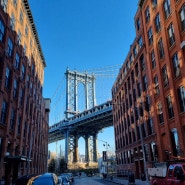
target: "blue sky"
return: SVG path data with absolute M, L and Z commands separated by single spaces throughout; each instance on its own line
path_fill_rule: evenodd
M 110 75 L 106 68 L 112 66 L 121 66 L 135 37 L 134 17 L 137 9 L 138 0 L 127 1 L 123 0 L 52 0 L 54 1 L 48 0 L 29 0 L 30 6 L 38 34 L 41 46 L 47 65 L 45 69 L 44 93 L 43 97 L 52 99 L 50 119 L 50 125 L 58 121 L 64 117 L 63 112 L 65 108 L 65 78 L 64 74 L 68 66 L 70 70 L 84 71 L 92 69 L 92 72 L 97 71 L 93 69 L 102 69 L 102 74 L 106 74 Z M 111 88 L 116 78 L 97 78 L 96 83 L 97 85 L 96 90 L 97 104 L 102 103 L 111 98 Z M 114 148 L 114 137 L 113 128 L 107 128 L 97 137 L 101 140 L 107 141 Z M 80 152 L 83 153 L 83 140 L 80 138 Z M 99 142 L 99 152 L 101 152 L 103 143 Z M 55 150 L 54 144 L 48 146 L 50 150 Z M 114 67 L 116 75 L 120 67 Z M 63 142 L 62 142 L 60 143 L 63 148 Z

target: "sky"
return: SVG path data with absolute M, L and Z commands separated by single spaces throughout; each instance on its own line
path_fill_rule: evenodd
M 66 98 L 65 91 L 65 73 L 66 69 L 80 71 L 86 71 L 90 73 L 97 74 L 96 83 L 96 100 L 97 104 L 103 103 L 107 100 L 111 99 L 111 89 L 121 66 L 123 63 L 129 51 L 130 46 L 135 38 L 135 28 L 134 19 L 138 6 L 138 0 L 126 1 L 128 0 L 44 0 L 29 0 L 30 7 L 34 20 L 40 43 L 46 62 L 44 81 L 43 94 L 44 98 L 51 98 L 50 126 L 51 125 L 63 119 L 64 119 L 65 103 Z M 104 150 L 102 141 L 106 141 L 111 146 L 110 149 L 114 151 L 114 131 L 112 126 L 103 130 L 98 136 L 98 149 L 100 153 Z M 56 146 L 64 148 L 64 141 L 63 141 L 57 143 L 49 144 L 49 150 L 56 152 Z M 84 140 L 80 138 L 79 143 L 80 153 L 84 153 Z M 83 89 L 79 86 L 79 91 L 82 97 L 79 97 L 80 104 L 83 105 Z M 83 111 L 83 107 L 78 107 L 81 108 Z

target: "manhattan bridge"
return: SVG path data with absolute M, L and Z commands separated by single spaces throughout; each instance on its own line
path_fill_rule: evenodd
M 65 75 L 66 86 L 65 88 L 66 102 L 64 114 L 64 118 L 56 122 L 49 127 L 49 144 L 55 142 L 62 140 L 65 140 L 65 158 L 66 162 L 78 162 L 78 141 L 80 137 L 83 137 L 85 141 L 85 163 L 93 162 L 97 162 L 97 141 L 98 133 L 102 131 L 102 129 L 113 126 L 112 105 L 112 101 L 108 100 L 96 106 L 96 94 L 95 90 L 96 84 L 95 82 L 98 75 L 102 75 L 102 70 L 97 69 L 95 73 L 89 74 L 86 71 L 82 72 L 72 71 L 67 68 Z M 107 78 L 111 77 L 115 79 L 115 70 L 117 73 L 120 66 L 107 67 L 107 69 L 102 69 L 107 72 L 103 77 Z M 79 91 L 79 85 L 82 84 L 83 88 L 83 95 L 84 102 L 79 104 L 79 97 L 81 93 Z M 79 107 L 84 103 L 84 110 L 79 112 Z M 108 92 L 111 93 L 111 87 Z M 103 93 L 103 89 L 101 89 L 102 94 Z M 102 88 L 104 87 L 101 85 Z

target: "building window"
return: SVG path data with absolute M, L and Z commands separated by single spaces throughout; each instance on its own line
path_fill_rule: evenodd
M 2 104 L 1 117 L 1 123 L 4 124 L 5 124 L 6 120 L 7 110 L 8 107 L 6 106 L 8 106 L 7 103 L 8 102 L 3 101 Z
M 137 53 L 137 50 L 136 45 L 133 50 L 134 57 L 136 57 Z
M 138 96 L 139 98 L 141 96 L 142 88 L 141 87 L 141 83 L 138 82 L 137 86 Z
M 150 97 L 148 95 L 146 98 L 145 105 L 145 109 L 148 113 L 150 110 L 150 103 L 151 105 L 150 101 Z
M 168 33 L 170 48 L 175 42 L 175 37 L 173 24 L 170 24 L 168 28 Z
M 167 106 L 168 110 L 168 115 L 169 119 L 173 118 L 174 117 L 174 113 L 173 108 L 171 96 L 170 95 L 166 97 Z
M 152 118 L 150 118 L 147 120 L 148 134 L 149 135 L 150 135 L 154 133 L 153 124 Z
M 138 120 L 139 118 L 139 116 L 138 111 L 139 111 L 137 107 L 135 107 L 134 110 L 135 116 L 135 120 Z
M 22 63 L 21 76 L 22 81 L 25 77 L 25 67 Z
M 152 0 L 152 6 L 154 9 L 157 5 L 157 0 Z
M 150 46 L 153 42 L 153 38 L 152 27 L 150 27 L 148 31 L 148 40 Z
M 158 33 L 159 32 L 161 28 L 160 19 L 160 15 L 158 13 L 157 16 L 155 18 L 155 24 L 156 32 Z
M 28 26 L 26 24 L 25 31 L 25 35 L 28 36 Z
M 180 64 L 179 60 L 178 55 L 179 54 L 175 53 L 172 58 L 173 68 L 175 78 L 176 77 L 180 76 L 181 73 L 180 68 Z
M 19 29 L 17 38 L 17 42 L 20 46 L 21 43 L 22 35 L 20 31 Z
M 133 89 L 133 99 L 135 103 L 136 101 L 136 97 L 137 99 L 136 94 L 136 89 Z
M 3 23 L 1 19 L 0 20 L 0 41 L 4 40 L 3 39 L 4 34 L 4 30 L 5 28 Z
M 6 68 L 5 81 L 5 86 L 8 90 L 10 87 L 10 70 L 7 66 Z
M 32 48 L 32 41 L 30 37 L 30 48 Z
M 142 54 L 139 60 L 140 62 L 141 71 L 143 71 L 145 68 L 145 63 L 144 56 Z
M 181 28 L 183 32 L 185 29 L 185 3 L 180 10 L 179 14 L 181 23 Z
M 146 132 L 145 123 L 142 123 L 141 125 L 142 137 L 146 137 Z
M 12 56 L 13 50 L 13 43 L 11 39 L 9 37 L 8 39 L 8 43 L 7 54 L 10 58 Z
M 13 0 L 14 7 L 16 8 L 17 6 L 17 0 Z
M 153 49 L 150 55 L 151 57 L 152 68 L 153 70 L 156 66 L 156 64 L 154 51 Z
M 21 87 L 20 92 L 20 106 L 23 106 L 23 101 L 24 95 L 24 91 Z
M 19 55 L 20 54 L 16 53 L 15 60 L 15 64 L 14 64 L 16 69 L 19 69 L 20 59 Z
M 179 146 L 179 140 L 178 133 L 176 128 L 173 128 L 171 131 L 171 139 L 173 154 L 174 156 L 178 156 L 179 150 L 180 149 Z
M 13 131 L 15 124 L 15 110 L 16 109 L 12 108 L 10 120 L 10 127 Z
M 7 4 L 8 2 L 7 1 L 9 0 L 1 0 L 1 5 L 4 11 L 6 12 L 7 8 Z
M 13 30 L 15 30 L 15 19 L 14 14 L 11 15 L 10 24 L 10 28 Z
M 165 14 L 165 18 L 168 18 L 171 12 L 170 1 L 171 0 L 165 0 L 163 5 Z
M 33 85 L 31 81 L 30 86 L 30 95 L 32 95 L 33 91 Z
M 185 90 L 183 86 L 180 86 L 177 91 L 178 91 L 178 96 L 180 108 L 180 112 L 185 112 Z
M 146 23 L 148 23 L 150 19 L 150 12 L 149 7 L 148 5 L 145 11 L 145 17 Z
M 136 22 L 136 26 L 138 31 L 140 30 L 141 22 L 140 23 L 140 18 L 138 18 Z
M 159 42 L 158 40 L 158 45 L 159 55 L 160 59 L 164 58 L 164 50 L 162 38 L 160 38 Z
M 22 10 L 20 10 L 20 13 L 19 20 L 22 24 L 23 22 L 23 14 Z
M 24 53 L 26 56 L 27 48 L 26 44 L 24 44 L 24 45 Z
M 162 105 L 160 101 L 157 106 L 158 114 L 159 118 L 159 122 L 160 124 L 164 123 L 163 113 L 162 109 Z
M 30 81 L 30 77 L 27 75 L 26 79 L 27 87 L 28 89 Z
M 16 98 L 17 96 L 17 85 L 18 87 L 17 83 L 18 83 L 16 79 L 14 79 L 13 88 L 13 97 Z
M 140 49 L 143 45 L 142 37 L 139 37 L 138 42 L 139 47 Z
M 166 65 L 164 65 L 162 69 L 162 74 L 164 86 L 165 88 L 169 83 L 167 71 Z
M 2 157 L 2 152 L 3 142 L 3 138 L 0 138 L 0 161 Z
M 146 91 L 148 87 L 148 84 L 146 75 L 144 75 L 143 78 L 142 82 L 143 80 L 143 91 Z
M 153 161 L 157 161 L 158 153 L 157 146 L 153 141 L 150 145 L 151 153 L 151 160 Z
M 135 83 L 134 72 L 133 70 L 131 73 L 132 84 L 134 84 Z
M 154 82 L 155 94 L 158 95 L 159 95 L 160 91 L 159 88 L 158 77 L 157 74 L 154 78 Z
M 21 116 L 19 116 L 18 119 L 18 125 L 17 130 L 17 134 L 20 134 L 21 132 Z
M 138 77 L 139 74 L 138 63 L 135 65 L 135 75 Z

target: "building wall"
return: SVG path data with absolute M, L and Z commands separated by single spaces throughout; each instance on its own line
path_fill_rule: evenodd
M 8 185 L 11 175 L 14 181 L 20 175 L 37 173 L 39 174 L 47 171 L 48 143 L 48 135 L 49 107 L 50 99 L 44 99 L 42 95 L 45 62 L 31 13 L 29 7 L 28 2 L 26 1 L 16 0 L 18 1 L 8 1 L 5 7 L 5 1 L 1 1 L 0 8 L 0 181 L 3 177 Z M 15 28 L 11 25 L 12 18 L 11 16 L 13 12 L 15 19 Z M 23 23 L 19 23 L 20 13 L 21 10 L 23 13 Z M 19 30 L 21 30 L 22 38 L 19 43 L 18 39 Z M 24 36 L 24 31 L 28 24 L 28 35 Z M 28 44 L 25 48 L 23 44 Z M 12 3 L 17 2 L 16 6 Z M 32 44 L 29 43 L 32 39 Z
M 135 16 L 136 37 L 130 48 L 128 55 L 123 64 L 122 68 L 112 89 L 113 103 L 113 111 L 118 169 L 118 173 L 126 174 L 130 171 L 134 171 L 136 177 L 141 177 L 145 167 L 151 167 L 154 162 L 159 162 L 164 161 L 178 157 L 184 157 L 185 153 L 184 130 L 184 116 L 185 118 L 184 110 L 184 89 L 180 88 L 182 97 L 179 96 L 179 87 L 185 87 L 184 47 L 183 43 L 184 39 L 184 28 L 180 18 L 184 16 L 184 11 L 180 12 L 185 2 L 184 0 L 156 1 L 152 0 L 141 0 Z M 158 14 L 160 17 L 160 26 L 158 30 L 156 28 L 156 18 Z M 138 47 L 138 39 L 142 37 L 143 43 L 142 48 Z M 178 65 L 174 68 L 173 61 L 174 56 L 177 56 Z M 164 7 L 168 7 L 169 13 L 166 18 Z M 137 47 L 137 54 L 134 58 L 134 48 Z M 170 26 L 173 28 L 169 34 Z M 167 102 L 167 97 L 172 100 Z M 141 56 L 143 56 L 143 65 L 142 63 Z M 152 3 L 157 2 L 156 6 Z M 160 45 L 162 48 L 160 54 Z M 146 74 L 146 80 L 143 78 Z M 163 42 L 160 44 L 160 40 Z M 149 31 L 151 28 L 152 32 Z

